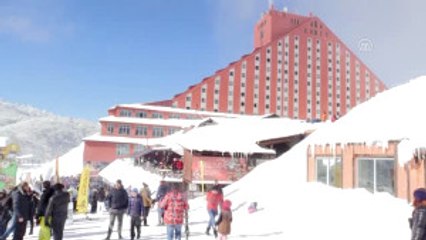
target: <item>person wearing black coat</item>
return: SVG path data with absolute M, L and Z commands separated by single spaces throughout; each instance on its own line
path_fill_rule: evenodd
M 68 213 L 68 205 L 70 201 L 70 197 L 69 192 L 63 191 L 65 185 L 58 183 L 53 186 L 55 193 L 51 198 L 46 209 L 45 217 L 46 221 L 46 225 L 51 227 L 54 240 L 63 240 L 63 234 L 65 223 Z
M 1 190 L 3 191 L 0 191 L 0 235 L 1 237 L 6 230 L 7 226 L 7 225 L 11 218 L 12 218 L 11 214 L 12 206 L 12 202 L 10 196 L 9 197 L 5 190 Z
M 43 191 L 37 206 L 36 213 L 36 218 L 37 224 L 39 224 L 41 220 L 41 218 L 44 218 L 46 210 L 48 204 L 50 199 L 54 193 L 54 189 L 51 186 L 50 181 L 44 181 L 43 184 Z
M 23 240 L 26 230 L 27 222 L 30 218 L 31 206 L 31 198 L 27 193 L 29 190 L 29 186 L 27 182 L 22 182 L 18 187 L 12 194 L 13 204 L 13 211 L 15 215 L 16 213 L 15 226 L 13 240 Z
M 113 230 L 115 219 L 116 217 L 118 220 L 118 233 L 119 239 L 123 239 L 121 234 L 122 230 L 123 216 L 128 207 L 128 194 L 124 188 L 123 187 L 121 180 L 117 180 L 115 186 L 108 195 L 106 199 L 107 203 L 108 201 L 110 216 L 110 221 L 107 235 L 106 240 L 109 240 L 111 236 Z

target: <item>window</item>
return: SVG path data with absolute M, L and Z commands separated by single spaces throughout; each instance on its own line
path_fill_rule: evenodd
M 122 135 L 129 135 L 130 133 L 130 125 L 120 125 L 119 130 L 119 134 Z
M 113 134 L 114 132 L 114 125 L 112 124 L 108 124 L 107 127 L 107 133 L 109 134 Z
M 135 135 L 138 136 L 147 136 L 147 127 L 143 126 L 137 126 L 136 128 Z
M 129 144 L 117 144 L 116 147 L 116 155 L 119 156 L 126 156 L 130 154 L 130 148 Z
M 168 117 L 171 119 L 180 119 L 180 115 L 175 113 L 173 114 L 172 114 Z
M 316 160 L 316 178 L 317 182 L 321 182 L 327 185 L 329 185 L 337 187 L 342 187 L 342 162 L 340 157 L 317 157 Z
M 140 118 L 147 118 L 147 113 L 142 111 L 138 111 L 140 112 L 137 112 L 136 116 Z
M 135 144 L 134 147 L 134 153 L 139 153 L 143 152 L 146 148 L 144 145 L 140 144 Z
M 154 127 L 153 130 L 153 137 L 163 137 L 163 128 L 161 127 Z
M 155 119 L 159 118 L 157 119 L 162 119 L 163 117 L 164 116 L 160 113 L 152 113 L 152 118 L 157 118 Z
M 168 131 L 168 135 L 170 135 L 174 133 L 180 129 L 174 128 L 169 128 Z
M 120 112 L 119 116 L 122 117 L 131 117 L 131 111 L 127 109 L 121 109 Z
M 394 195 L 394 182 L 395 160 L 387 158 L 357 158 L 358 168 L 358 188 L 364 188 L 373 193 L 378 192 L 387 192 Z

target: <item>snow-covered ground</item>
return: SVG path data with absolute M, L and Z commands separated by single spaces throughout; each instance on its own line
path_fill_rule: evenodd
M 353 111 L 331 126 L 324 126 L 286 153 L 277 159 L 260 165 L 239 181 L 224 189 L 225 197 L 233 202 L 234 219 L 230 239 L 325 239 L 329 240 L 390 239 L 410 239 L 410 233 L 408 222 L 412 209 L 409 203 L 385 193 L 372 194 L 364 189 L 337 189 L 317 183 L 306 183 L 306 151 L 309 144 L 320 142 L 336 143 L 341 142 L 370 142 L 403 139 L 416 143 L 424 140 L 424 121 L 419 114 L 421 105 L 425 102 L 426 78 L 418 78 L 416 80 L 378 95 L 369 102 L 356 107 Z M 73 224 L 67 224 L 64 239 L 103 239 L 106 235 L 109 215 L 103 214 L 90 221 L 79 215 Z M 190 239 L 214 239 L 204 234 L 208 218 L 204 196 L 190 201 L 190 209 L 189 213 L 191 234 Z M 111 182 L 123 177 L 123 184 L 141 187 L 142 182 L 149 182 L 153 192 L 160 178 L 137 171 L 126 171 L 129 164 L 118 167 L 107 176 Z M 142 239 L 165 239 L 165 227 L 155 226 L 157 217 L 154 207 L 149 219 L 151 226 L 142 228 Z M 250 215 L 246 209 L 251 202 L 258 202 L 258 211 Z M 126 217 L 123 235 L 128 238 L 129 221 Z M 29 237 L 25 239 L 38 239 L 35 237 Z M 114 232 L 113 237 L 118 237 Z

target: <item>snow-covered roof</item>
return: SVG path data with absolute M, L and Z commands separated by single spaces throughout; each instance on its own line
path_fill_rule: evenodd
M 126 117 L 122 117 L 108 116 L 106 117 L 100 118 L 101 123 L 102 122 L 106 122 L 125 123 L 137 124 L 150 125 L 165 126 L 176 127 L 180 127 L 184 128 L 186 127 L 193 126 L 199 123 L 204 120 L 196 119 L 171 119 L 149 118 L 142 118 Z
M 398 149 L 399 157 L 399 161 L 407 161 L 411 159 L 414 148 L 426 146 L 426 126 L 424 110 L 424 105 L 426 102 L 426 76 L 422 76 L 396 87 L 390 89 L 377 95 L 366 102 L 357 106 L 346 115 L 334 123 L 320 129 L 310 136 L 309 141 L 313 144 L 361 143 L 386 145 L 389 141 L 396 140 L 403 140 Z
M 0 137 L 0 148 L 3 148 L 7 146 L 8 144 L 8 142 L 9 138 L 7 137 Z
M 189 109 L 185 109 L 172 107 L 158 106 L 148 105 L 137 103 L 133 104 L 122 104 L 114 105 L 116 106 L 110 108 L 110 110 L 119 107 L 136 109 L 145 110 L 157 111 L 166 112 L 176 113 L 189 114 L 204 116 L 230 117 L 231 118 L 245 116 L 243 115 L 235 114 L 205 111 L 201 111 Z
M 181 139 L 179 139 L 179 143 L 185 148 L 190 150 L 205 151 L 211 151 L 235 153 L 244 153 L 248 154 L 257 153 L 275 154 L 274 150 L 263 148 L 256 144 L 260 141 L 301 134 L 314 129 L 319 125 L 303 121 L 284 118 L 247 118 L 245 119 L 221 119 L 218 124 L 214 124 L 195 128 L 182 135 Z

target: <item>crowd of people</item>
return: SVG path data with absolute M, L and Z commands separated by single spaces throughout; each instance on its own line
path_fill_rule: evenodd
M 121 180 L 117 180 L 113 186 L 101 186 L 91 189 L 88 199 L 90 204 L 89 212 L 105 211 L 109 212 L 109 223 L 105 240 L 110 240 L 117 219 L 118 239 L 123 239 L 122 231 L 123 225 L 123 217 L 126 213 L 130 219 L 130 236 L 132 240 L 142 238 L 141 226 L 149 227 L 148 216 L 152 207 L 157 204 L 158 221 L 156 226 L 166 226 L 167 240 L 177 240 L 182 238 L 182 229 L 189 208 L 187 194 L 182 183 L 161 181 L 155 195 L 152 194 L 148 184 L 142 183 L 142 189 L 133 188 L 129 189 L 124 188 Z M 23 182 L 7 193 L 4 189 L 0 193 L 0 240 L 4 240 L 13 234 L 13 240 L 23 240 L 26 233 L 28 221 L 30 225 L 28 235 L 34 234 L 33 229 L 35 224 L 39 226 L 39 240 L 47 240 L 52 238 L 56 240 L 62 240 L 66 220 L 68 216 L 68 204 L 75 201 L 77 191 L 71 184 L 66 191 L 64 184 L 58 183 L 51 185 L 51 181 L 44 181 L 41 186 L 42 192 L 33 191 L 27 182 Z M 210 235 L 211 228 L 216 239 L 225 239 L 230 232 L 230 222 L 232 221 L 231 202 L 223 199 L 222 188 L 217 183 L 209 190 L 206 196 L 207 203 L 208 223 L 206 234 Z
M 69 193 L 64 190 L 64 185 L 60 183 L 51 186 L 48 180 L 43 183 L 43 191 L 41 195 L 31 189 L 27 182 L 23 182 L 7 193 L 5 189 L 0 192 L 0 239 L 3 240 L 13 233 L 13 240 L 23 240 L 26 233 L 28 221 L 30 224 L 30 230 L 29 235 L 33 235 L 34 222 L 40 225 L 40 240 L 50 239 L 52 235 L 55 240 L 63 239 L 64 224 L 67 218 L 68 206 L 70 199 Z

